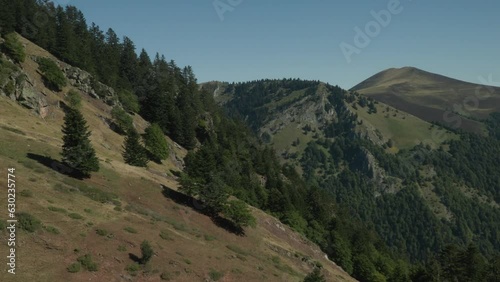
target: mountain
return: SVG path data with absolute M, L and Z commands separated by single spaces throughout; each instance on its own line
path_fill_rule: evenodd
M 440 264 L 446 260 L 444 253 L 451 254 L 457 259 L 460 248 L 473 252 L 481 257 L 480 261 L 495 263 L 500 249 L 496 230 L 500 227 L 495 222 L 500 219 L 500 174 L 495 170 L 500 169 L 496 156 L 500 153 L 500 142 L 498 138 L 498 113 L 479 123 L 491 136 L 460 131 L 427 122 L 417 116 L 352 90 L 348 91 L 322 82 L 294 79 L 262 80 L 239 83 L 212 82 L 201 85 L 202 89 L 210 92 L 229 115 L 244 121 L 260 136 L 262 142 L 273 148 L 285 164 L 292 163 L 310 185 L 320 187 L 333 195 L 335 204 L 377 231 L 392 251 L 397 252 L 413 262 L 428 263 L 429 267 L 434 263 Z M 416 277 L 439 274 L 423 274 L 417 271 Z M 453 250 L 444 250 L 450 245 L 454 245 Z
M 88 26 L 82 12 L 72 6 L 56 6 L 50 1 L 22 0 L 0 0 L 0 31 L 0 169 L 6 172 L 6 203 L 16 199 L 16 211 L 11 203 L 7 214 L 0 215 L 0 235 L 12 248 L 13 232 L 8 218 L 16 218 L 16 249 L 3 250 L 9 255 L 8 271 L 17 271 L 16 279 L 44 281 L 64 280 L 171 281 L 312 281 L 496 281 L 499 258 L 500 148 L 500 114 L 494 113 L 482 123 L 489 134 L 475 134 L 431 124 L 415 116 L 354 91 L 348 91 L 326 83 L 296 79 L 262 80 L 239 83 L 212 82 L 199 85 L 191 66 L 182 67 L 158 53 L 152 60 L 144 49 L 137 53 L 133 40 L 125 36 L 121 41 L 111 28 L 104 32 L 95 24 Z M 8 272 L 2 272 L 1 281 L 14 277 Z
M 453 128 L 459 128 L 473 132 L 484 132 L 484 124 L 477 120 L 486 119 L 490 113 L 500 111 L 500 87 L 496 87 L 471 83 L 428 72 L 412 67 L 405 67 L 401 68 L 393 68 L 382 71 L 365 80 L 352 88 L 353 90 L 398 109 L 409 113 L 429 122 L 438 122 Z
M 330 280 L 355 281 L 334 263 L 313 243 L 275 218 L 256 208 L 250 208 L 257 221 L 257 227 L 247 229 L 244 236 L 228 232 L 224 225 L 215 223 L 197 207 L 185 203 L 186 196 L 179 191 L 178 175 L 182 169 L 187 150 L 169 138 L 170 156 L 162 163 L 150 162 L 147 169 L 127 165 L 123 161 L 122 154 L 124 137 L 116 131 L 111 113 L 112 108 L 121 105 L 115 90 L 103 84 L 91 83 L 91 74 L 61 61 L 29 40 L 18 36 L 26 52 L 26 61 L 16 65 L 4 54 L 0 52 L 0 170 L 6 172 L 13 167 L 17 186 L 17 216 L 29 219 L 30 228 L 20 222 L 16 234 L 17 281 L 56 281 L 60 280 L 85 281 L 92 279 L 116 281 L 153 280 L 198 281 L 209 279 L 238 279 L 248 281 L 274 280 L 283 281 L 299 281 L 317 265 L 321 265 L 323 274 Z M 60 159 L 62 140 L 61 127 L 64 115 L 65 97 L 70 90 L 76 91 L 82 100 L 82 112 L 92 133 L 91 138 L 102 168 L 89 179 L 80 180 L 68 175 Z M 42 57 L 50 58 L 63 70 L 68 84 L 60 92 L 48 88 L 39 70 L 38 60 Z M 141 253 L 139 246 L 143 240 L 150 241 L 155 253 L 148 268 L 135 267 L 134 261 Z M 98 266 L 97 272 L 81 271 L 69 274 L 69 268 L 87 253 Z M 133 125 L 142 134 L 149 123 L 137 114 L 133 114 Z M 2 214 L 0 238 L 7 241 L 8 235 L 5 228 L 6 214 Z M 2 281 L 14 281 L 8 272 L 3 271 L 0 275 Z M 1 250 L 5 253 L 9 252 L 5 245 Z M 8 201 L 4 192 L 1 201 Z M 7 182 L 5 172 L 1 179 Z M 8 87 L 11 81 L 15 87 Z

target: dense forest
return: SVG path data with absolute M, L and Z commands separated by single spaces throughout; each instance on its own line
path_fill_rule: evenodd
M 224 212 L 228 215 L 235 215 L 240 205 L 233 203 L 228 210 L 221 207 L 230 195 L 272 214 L 319 245 L 329 256 L 355 278 L 364 281 L 498 281 L 492 269 L 498 269 L 500 244 L 500 215 L 498 208 L 464 195 L 454 188 L 458 185 L 472 187 L 487 198 L 499 202 L 500 170 L 500 148 L 498 115 L 493 115 L 489 124 L 490 138 L 460 132 L 461 139 L 447 142 L 447 149 L 435 150 L 421 146 L 393 155 L 386 154 L 383 149 L 356 135 L 353 130 L 358 119 L 345 107 L 344 100 L 350 99 L 347 91 L 327 84 L 329 105 L 337 112 L 338 120 L 323 128 L 326 138 L 311 142 L 300 159 L 303 175 L 299 174 L 293 166 L 281 163 L 272 148 L 264 146 L 255 133 L 267 117 L 266 107 L 271 93 L 286 95 L 289 91 L 306 89 L 307 95 L 314 95 L 319 82 L 295 79 L 269 80 L 230 84 L 229 89 L 236 97 L 223 109 L 216 104 L 211 94 L 199 88 L 194 72 L 189 66 L 181 68 L 158 53 L 152 59 L 143 49 L 138 53 L 133 42 L 128 36 L 120 39 L 112 29 L 103 30 L 94 23 L 88 25 L 81 11 L 72 6 L 56 6 L 50 1 L 24 0 L 14 1 L 0 0 L 0 24 L 2 35 L 15 31 L 57 56 L 61 60 L 90 72 L 100 81 L 116 89 L 121 103 L 128 114 L 139 114 L 190 151 L 185 159 L 186 167 L 180 179 L 185 193 L 200 197 L 213 212 Z M 366 151 L 374 155 L 380 165 L 390 176 L 404 180 L 403 188 L 396 193 L 373 197 L 378 187 L 358 164 Z M 454 216 L 450 221 L 439 219 L 434 215 L 420 194 L 419 189 L 423 182 L 432 183 L 444 203 Z M 427 177 L 419 172 L 426 166 L 433 166 L 437 176 Z

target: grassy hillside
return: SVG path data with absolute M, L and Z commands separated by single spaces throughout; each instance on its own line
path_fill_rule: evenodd
M 500 110 L 500 88 L 461 81 L 410 67 L 393 68 L 378 73 L 355 86 L 353 90 L 416 116 L 427 121 L 439 122 L 453 127 L 475 132 L 484 132 L 484 125 L 476 120 L 487 118 L 490 113 Z
M 321 264 L 328 281 L 352 281 L 349 275 L 325 257 L 318 247 L 271 216 L 252 208 L 252 213 L 257 219 L 257 228 L 246 231 L 246 237 L 231 233 L 192 206 L 183 202 L 183 195 L 177 192 L 178 184 L 173 172 L 181 169 L 177 160 L 185 157 L 186 151 L 167 137 L 172 155 L 162 164 L 150 163 L 147 169 L 134 167 L 124 164 L 121 154 L 123 137 L 110 129 L 106 121 L 110 116 L 111 107 L 101 101 L 80 93 L 83 99 L 82 112 L 92 132 L 91 140 L 101 162 L 101 169 L 89 179 L 78 180 L 66 175 L 60 161 L 63 110 L 57 106 L 69 88 L 57 94 L 44 87 L 31 56 L 52 56 L 29 41 L 22 39 L 29 57 L 21 66 L 35 83 L 36 90 L 45 95 L 49 105 L 47 114 L 43 118 L 6 97 L 0 96 L 0 181 L 6 184 L 7 168 L 14 168 L 17 182 L 17 212 L 32 215 L 35 228 L 33 233 L 17 229 L 17 273 L 14 278 L 4 271 L 0 275 L 0 281 L 87 281 L 91 279 L 102 281 L 208 281 L 299 281 L 317 265 Z M 140 243 L 147 239 L 153 247 L 154 254 L 149 267 L 137 269 L 133 261 L 141 256 Z M 70 273 L 67 268 L 87 253 L 98 266 L 98 272 L 90 272 L 83 269 L 76 273 Z M 136 114 L 133 124 L 142 133 L 148 123 Z M 1 193 L 0 202 L 7 203 L 7 193 Z M 7 254 L 7 244 L 1 244 L 0 253 Z M 0 235 L 0 240 L 7 240 L 7 234 L 4 230 Z M 0 219 L 5 222 L 7 214 L 2 212 Z

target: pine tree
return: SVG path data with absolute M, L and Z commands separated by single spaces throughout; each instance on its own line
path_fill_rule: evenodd
M 142 145 L 140 142 L 140 136 L 136 130 L 132 129 L 127 132 L 127 136 L 125 137 L 124 146 L 124 151 L 123 156 L 126 163 L 130 165 L 142 167 L 146 167 L 148 160 L 146 149 Z
M 145 134 L 144 139 L 146 147 L 150 152 L 155 160 L 156 161 L 160 162 L 168 157 L 169 153 L 168 143 L 167 143 L 163 132 L 158 124 L 152 124 L 145 130 Z
M 79 110 L 75 108 L 68 108 L 64 120 L 64 124 L 62 129 L 63 135 L 63 148 L 62 153 L 63 161 L 65 164 L 81 173 L 85 177 L 90 177 L 90 172 L 99 170 L 99 161 L 89 139 L 91 133 L 88 129 L 85 119 Z

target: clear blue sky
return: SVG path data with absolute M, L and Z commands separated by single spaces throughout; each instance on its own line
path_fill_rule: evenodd
M 500 0 L 469 1 L 461 0 L 400 0 L 400 5 L 388 10 L 388 5 L 395 0 L 217 0 L 231 9 L 223 13 L 214 7 L 215 0 L 151 0 L 147 1 L 115 0 L 59 0 L 59 3 L 74 5 L 84 12 L 88 23 L 95 22 L 104 30 L 111 26 L 120 36 L 127 35 L 134 41 L 138 50 L 145 48 L 152 58 L 156 52 L 176 61 L 179 66 L 192 65 L 200 83 L 211 80 L 232 81 L 245 81 L 264 78 L 279 78 L 288 77 L 319 80 L 349 88 L 379 71 L 392 67 L 414 66 L 429 71 L 472 82 L 480 83 L 479 76 L 492 78 L 488 84 L 500 85 Z M 392 19 L 384 26 L 371 24 L 372 37 L 366 46 L 354 44 L 355 27 L 365 30 L 366 25 L 375 20 L 370 11 L 387 10 Z M 357 48 L 358 54 L 354 53 L 349 64 L 340 47 L 343 42 Z

